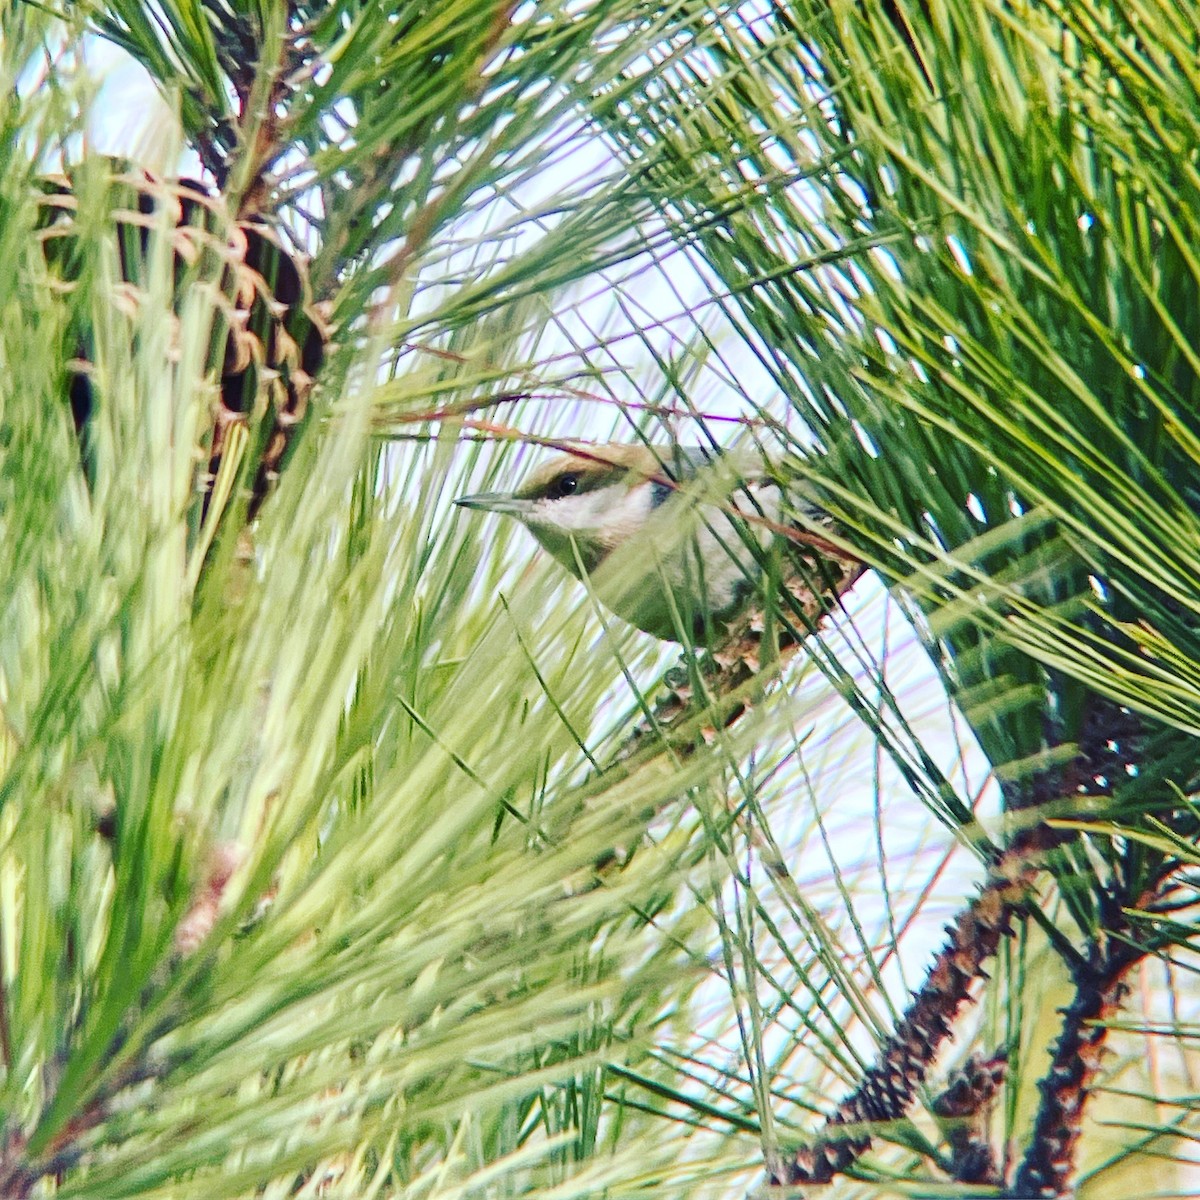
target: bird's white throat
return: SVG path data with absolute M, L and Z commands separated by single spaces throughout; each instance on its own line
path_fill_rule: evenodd
M 612 551 L 630 541 L 647 528 L 655 506 L 650 481 L 642 481 L 631 487 L 621 484 L 553 499 L 545 498 L 534 501 L 524 520 L 527 526 L 544 548 L 575 574 L 579 574 L 579 559 L 588 572 L 594 571 Z

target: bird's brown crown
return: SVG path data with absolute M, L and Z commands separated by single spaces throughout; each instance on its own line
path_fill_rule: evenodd
M 646 446 L 613 443 L 561 454 L 536 468 L 516 492 L 518 498 L 531 500 L 556 499 L 575 494 L 582 494 L 611 484 L 617 479 L 627 475 L 631 484 L 667 476 L 667 470 L 656 453 Z

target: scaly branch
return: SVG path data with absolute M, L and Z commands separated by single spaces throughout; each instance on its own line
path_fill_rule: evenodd
M 771 1182 L 778 1184 L 825 1184 L 852 1165 L 871 1145 L 873 1125 L 900 1119 L 910 1106 L 947 1038 L 961 1009 L 970 1002 L 973 983 L 984 977 L 983 964 L 996 953 L 1002 938 L 1010 933 L 1012 918 L 1031 895 L 1038 872 L 1043 837 L 1041 826 L 1014 840 L 1014 844 L 999 856 L 976 898 L 947 929 L 947 939 L 919 991 L 855 1091 L 838 1105 L 813 1143 L 794 1154 L 790 1160 L 770 1167 Z
M 1071 1184 L 1084 1109 L 1103 1058 L 1109 1020 L 1116 1014 L 1127 991 L 1125 976 L 1147 951 L 1134 941 L 1108 936 L 1105 947 L 1075 969 L 1075 996 L 1064 1012 L 1062 1029 L 1057 1039 L 1048 1070 L 1039 1083 L 1041 1098 L 1028 1148 L 1008 1196 L 1012 1200 L 1038 1200 L 1073 1195 Z

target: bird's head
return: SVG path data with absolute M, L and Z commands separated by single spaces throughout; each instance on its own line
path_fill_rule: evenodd
M 562 454 L 541 465 L 513 493 L 485 493 L 458 498 L 456 505 L 512 516 L 524 524 L 547 551 L 578 576 L 580 566 L 590 574 L 613 552 L 642 530 L 655 512 L 675 490 L 673 466 L 646 446 L 608 444 Z

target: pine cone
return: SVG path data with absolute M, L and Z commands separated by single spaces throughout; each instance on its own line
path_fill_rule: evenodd
M 232 220 L 220 199 L 195 179 L 163 180 L 113 164 L 110 186 L 122 281 L 112 302 L 119 309 L 132 313 L 145 301 L 152 230 L 165 228 L 161 210 L 166 207 L 173 254 L 177 314 L 189 285 L 203 279 L 215 282 L 220 292 L 219 313 L 213 329 L 212 362 L 219 363 L 219 403 L 213 415 L 210 437 L 200 456 L 208 462 L 196 481 L 206 510 L 213 482 L 234 425 L 245 425 L 251 435 L 238 471 L 252 519 L 281 469 L 295 431 L 306 415 L 314 378 L 324 358 L 330 330 L 319 305 L 310 298 L 304 260 L 286 248 L 276 232 L 261 220 Z M 39 235 L 49 269 L 68 287 L 76 286 L 83 262 L 76 219 L 78 205 L 72 180 L 57 176 L 41 181 Z M 69 397 L 85 463 L 91 472 L 88 426 L 97 401 L 91 379 L 92 331 L 77 322 L 68 333 L 74 358 L 69 378 Z

